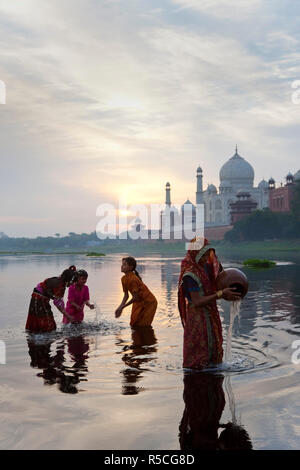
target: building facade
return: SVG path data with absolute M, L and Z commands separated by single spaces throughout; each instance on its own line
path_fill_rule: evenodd
M 268 181 L 262 179 L 257 186 L 254 186 L 254 178 L 255 174 L 252 165 L 239 155 L 237 146 L 234 155 L 226 161 L 220 169 L 219 174 L 220 183 L 218 188 L 214 185 L 209 183 L 204 191 L 203 186 L 203 171 L 200 165 L 197 169 L 196 174 L 196 204 L 204 204 L 204 223 L 206 229 L 228 227 L 249 214 L 255 209 L 261 210 L 269 207 L 275 211 L 289 211 L 291 207 L 291 203 L 294 183 L 300 180 L 300 170 L 293 176 L 290 172 L 286 179 L 286 185 L 275 189 L 275 182 L 272 178 Z M 169 223 L 173 231 L 176 231 L 176 221 L 183 221 L 184 212 L 187 207 L 191 208 L 192 214 L 188 222 L 191 227 L 195 227 L 195 218 L 196 206 L 188 199 L 182 206 L 180 211 L 171 204 L 171 188 L 170 183 L 166 183 L 166 189 L 165 210 L 161 214 L 161 229 Z M 171 225 L 169 214 L 171 210 Z
M 282 185 L 276 188 L 275 182 L 273 178 L 270 178 L 269 183 L 269 206 L 271 211 L 276 212 L 290 212 L 292 208 L 292 204 L 294 187 L 296 182 L 300 181 L 300 170 L 293 176 L 290 172 L 286 177 L 286 181 L 285 185 Z

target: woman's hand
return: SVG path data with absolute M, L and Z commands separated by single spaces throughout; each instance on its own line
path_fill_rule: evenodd
M 118 318 L 120 317 L 123 309 L 122 307 L 118 307 L 115 312 L 115 317 Z
M 89 308 L 93 310 L 94 308 L 95 310 L 95 308 L 94 304 L 88 304 Z
M 235 290 L 237 289 L 235 288 L 225 288 L 224 290 L 223 288 L 223 293 L 222 298 L 223 298 L 228 301 L 236 301 L 241 299 L 241 294 Z

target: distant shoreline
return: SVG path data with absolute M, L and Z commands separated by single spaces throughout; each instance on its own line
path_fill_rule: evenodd
M 56 251 L 49 252 L 35 251 L 29 250 L 27 251 L 0 251 L 0 256 L 3 255 L 44 255 L 42 256 L 49 255 L 51 256 L 56 255 L 83 255 L 91 257 L 98 257 L 105 256 L 105 254 L 100 252 L 98 253 L 94 252 L 92 253 L 85 251 L 80 251 L 60 252 L 54 252 Z
M 170 254 L 174 253 L 185 254 L 185 242 L 180 241 L 178 242 L 157 241 L 152 243 L 137 242 L 133 243 L 123 243 L 102 245 L 99 253 L 95 248 L 92 252 L 83 248 L 78 250 L 62 251 L 57 250 L 47 251 L 22 250 L 0 251 L 0 255 L 57 255 L 85 255 L 91 257 L 99 257 L 115 253 L 129 253 L 133 254 L 150 253 L 163 253 Z M 281 240 L 255 241 L 246 241 L 233 243 L 226 241 L 210 241 L 220 255 L 238 255 L 242 256 L 251 255 L 275 255 L 292 254 L 300 257 L 300 239 L 285 239 Z

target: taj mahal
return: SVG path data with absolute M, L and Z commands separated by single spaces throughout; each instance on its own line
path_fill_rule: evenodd
M 198 204 L 204 204 L 204 218 L 206 227 L 222 226 L 223 225 L 227 226 L 231 224 L 231 204 L 241 199 L 246 199 L 250 202 L 257 204 L 257 209 L 267 208 L 269 205 L 268 182 L 263 179 L 256 188 L 254 185 L 254 170 L 250 163 L 240 156 L 236 147 L 234 155 L 229 160 L 224 163 L 219 172 L 220 183 L 218 189 L 214 184 L 209 184 L 205 190 L 203 190 L 203 171 L 200 165 L 197 169 L 196 177 L 197 181 L 195 202 Z M 170 208 L 172 207 L 171 200 L 171 188 L 170 183 L 166 183 L 166 197 L 165 204 Z M 185 205 L 190 204 L 195 208 L 194 204 L 188 199 L 181 208 L 182 212 Z

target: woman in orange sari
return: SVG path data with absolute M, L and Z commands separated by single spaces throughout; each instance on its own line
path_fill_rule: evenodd
M 203 369 L 211 365 L 215 365 L 221 363 L 223 358 L 223 347 L 222 326 L 216 302 L 217 299 L 224 298 L 227 300 L 237 300 L 241 297 L 234 289 L 228 288 L 216 292 L 216 277 L 223 268 L 219 262 L 214 249 L 205 238 L 203 246 L 197 249 L 192 249 L 188 251 L 181 264 L 181 272 L 179 280 L 178 293 L 178 305 L 184 330 L 183 363 L 183 368 Z
M 131 313 L 130 326 L 150 326 L 153 320 L 157 307 L 157 301 L 155 297 L 143 282 L 136 269 L 136 261 L 133 257 L 122 258 L 122 262 L 121 271 L 125 274 L 121 279 L 124 295 L 122 302 L 115 312 L 115 317 L 117 318 L 121 316 L 123 309 L 132 304 L 132 309 Z M 132 299 L 128 302 L 129 295 L 128 292 L 132 295 Z

